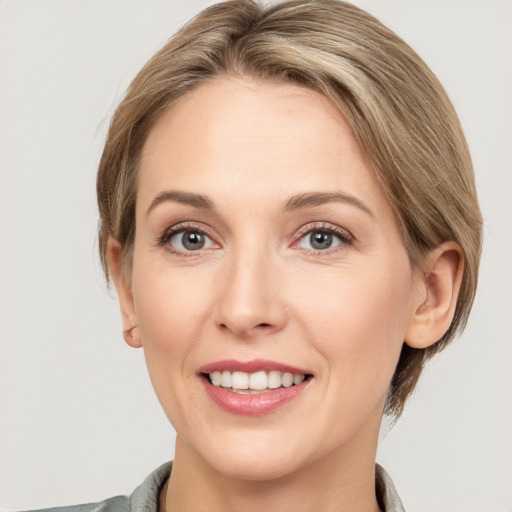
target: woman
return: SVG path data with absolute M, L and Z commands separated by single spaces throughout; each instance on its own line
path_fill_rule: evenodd
M 445 346 L 465 323 L 474 297 L 480 248 L 481 222 L 468 151 L 454 110 L 434 76 L 404 43 L 363 11 L 336 1 L 314 2 L 300 0 L 265 8 L 249 1 L 220 4 L 203 12 L 156 54 L 135 79 L 114 115 L 98 172 L 98 194 L 101 217 L 100 249 L 107 277 L 112 276 L 119 296 L 125 339 L 132 346 L 143 347 L 153 385 L 166 414 L 177 431 L 176 454 L 170 479 L 168 465 L 156 476 L 160 510 L 360 510 L 401 510 L 400 501 L 384 471 L 373 468 L 382 411 L 399 416 L 425 361 Z
M 140 510 L 149 503 L 152 510 L 404 510 L 390 479 L 374 462 L 382 413 L 399 417 L 426 361 L 445 346 L 465 324 L 474 298 L 481 241 L 481 222 L 469 154 L 454 110 L 435 77 L 407 45 L 365 12 L 337 1 L 292 1 L 265 8 L 246 0 L 216 5 L 200 14 L 155 55 L 137 76 L 114 115 L 99 168 L 100 250 L 107 277 L 113 280 L 119 297 L 126 343 L 143 348 L 154 389 L 177 434 L 175 462 L 159 469 L 135 492 L 131 502 L 119 497 L 102 504 L 99 509 Z

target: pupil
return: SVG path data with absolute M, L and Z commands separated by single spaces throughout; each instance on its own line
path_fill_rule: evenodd
M 330 233 L 322 232 L 315 232 L 310 235 L 310 241 L 313 248 L 318 249 L 326 249 L 330 247 L 332 243 L 332 236 Z
M 197 250 L 203 247 L 205 242 L 204 235 L 200 233 L 196 232 L 187 232 L 183 238 L 183 243 L 184 247 L 190 250 Z

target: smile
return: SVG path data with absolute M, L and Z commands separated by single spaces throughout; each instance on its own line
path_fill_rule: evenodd
M 248 362 L 243 362 L 232 360 L 224 360 L 201 367 L 199 376 L 207 395 L 214 403 L 230 413 L 246 416 L 261 416 L 272 412 L 291 401 L 297 398 L 306 390 L 313 379 L 313 374 L 296 367 L 265 360 L 256 360 Z
M 216 371 L 207 374 L 211 384 L 215 386 L 219 386 L 232 392 L 246 394 L 255 394 L 267 392 L 270 390 L 281 388 L 286 388 L 299 384 L 305 380 L 306 374 L 293 374 L 289 372 L 283 372 L 275 370 L 267 372 L 265 371 L 259 371 L 254 373 L 250 373 L 239 371 L 231 372 L 226 370 L 222 372 Z

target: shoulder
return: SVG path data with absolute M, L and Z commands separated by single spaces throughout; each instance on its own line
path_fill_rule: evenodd
M 130 499 L 125 496 L 116 496 L 100 502 L 68 506 L 47 508 L 34 510 L 29 512 L 115 512 L 130 512 Z
M 29 512 L 157 512 L 160 492 L 170 475 L 172 467 L 172 462 L 167 462 L 151 473 L 135 490 L 130 496 L 116 496 L 100 502 L 60 507 L 33 510 Z
M 380 508 L 385 512 L 406 512 L 391 478 L 384 468 L 378 464 L 376 464 L 376 493 Z

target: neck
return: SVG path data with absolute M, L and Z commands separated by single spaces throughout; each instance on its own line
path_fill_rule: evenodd
M 327 512 L 379 512 L 375 491 L 375 459 L 378 436 L 378 428 L 368 432 L 359 432 L 354 438 L 337 450 L 283 477 L 271 480 L 255 481 L 238 479 L 230 475 L 220 474 L 205 461 L 197 452 L 178 436 L 172 474 L 162 496 L 160 512 L 189 512 L 203 509 L 206 503 L 210 512 L 222 512 L 274 510 L 301 512 L 310 512 L 320 510 Z

